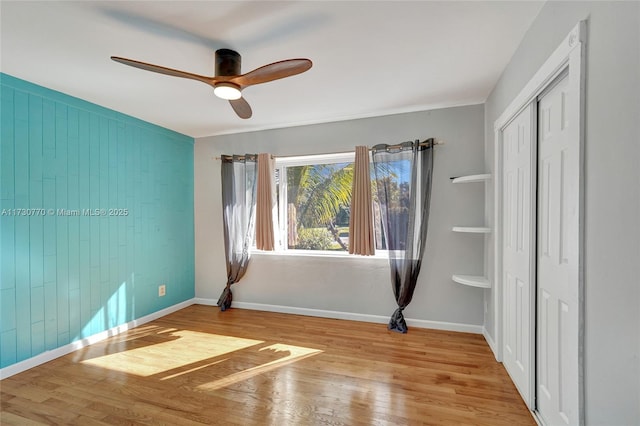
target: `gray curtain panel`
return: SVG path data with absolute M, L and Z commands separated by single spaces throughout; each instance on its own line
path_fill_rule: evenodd
M 247 269 L 250 258 L 250 249 L 254 236 L 256 198 L 257 154 L 246 154 L 244 155 L 222 156 L 221 171 L 223 218 L 225 251 L 227 274 L 227 283 L 218 301 L 218 305 L 222 311 L 230 308 L 232 301 L 231 285 L 240 281 Z
M 391 146 L 383 144 L 374 146 L 372 150 L 378 202 L 380 206 L 383 235 L 389 255 L 392 288 L 398 307 L 392 316 L 388 326 L 389 330 L 406 333 L 408 328 L 402 312 L 410 304 L 415 288 L 420 270 L 426 242 L 428 224 L 434 156 L 433 139 L 429 139 L 425 143 L 409 142 Z

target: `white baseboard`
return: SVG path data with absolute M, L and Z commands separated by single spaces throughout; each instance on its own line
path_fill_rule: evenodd
M 193 304 L 195 299 L 190 299 L 185 301 L 153 313 L 90 336 L 73 342 L 58 348 L 44 352 L 35 356 L 11 365 L 4 368 L 0 369 L 0 380 L 7 378 L 70 353 L 87 346 L 101 341 L 136 327 L 157 319 L 177 311 Z
M 265 304 L 257 303 L 234 301 L 232 307 L 244 309 L 283 313 L 338 319 L 386 324 L 389 322 L 389 316 L 385 316 L 317 309 Z M 479 325 L 475 325 L 454 323 L 435 321 L 405 318 L 407 325 L 420 328 L 434 329 L 450 331 L 465 332 L 479 334 L 483 334 L 483 327 Z M 217 305 L 217 301 L 213 299 L 195 298 L 193 303 L 205 305 Z
M 484 327 L 482 329 L 482 333 L 494 355 L 494 356 L 498 362 L 502 362 L 499 356 L 499 353 L 497 349 L 496 344 L 492 337 Z
M 193 303 L 196 304 L 211 306 L 217 306 L 217 299 L 199 298 L 197 297 L 193 299 Z

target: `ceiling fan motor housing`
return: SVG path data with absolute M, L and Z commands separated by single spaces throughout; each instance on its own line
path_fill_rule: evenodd
M 235 51 L 230 49 L 218 49 L 215 53 L 215 76 L 235 76 L 241 74 L 241 55 Z

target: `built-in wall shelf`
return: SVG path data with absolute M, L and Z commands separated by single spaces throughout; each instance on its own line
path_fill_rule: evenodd
M 491 232 L 491 229 L 487 227 L 468 227 L 456 226 L 451 229 L 455 232 L 470 233 L 481 233 L 486 234 Z
M 480 275 L 468 275 L 454 274 L 452 276 L 452 280 L 457 283 L 469 286 L 481 288 L 491 288 L 491 284 L 487 277 Z M 460 176 L 451 179 L 451 182 L 455 184 L 480 182 L 486 184 L 491 178 L 491 174 L 475 174 L 473 175 Z M 485 245 L 486 243 L 486 235 L 491 233 L 491 228 L 482 226 L 477 227 L 461 226 L 454 226 L 452 229 L 453 232 L 477 234 L 483 234 L 485 237 Z
M 475 175 L 471 175 L 458 177 L 452 179 L 452 183 L 456 184 L 459 183 L 485 182 L 491 178 L 491 174 L 479 174 Z
M 467 275 L 453 275 L 452 280 L 457 283 L 469 286 L 483 288 L 489 288 L 491 287 L 490 283 L 487 278 L 483 276 Z

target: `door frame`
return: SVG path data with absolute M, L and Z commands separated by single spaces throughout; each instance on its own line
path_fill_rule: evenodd
M 580 21 L 569 33 L 494 123 L 494 149 L 493 188 L 494 192 L 493 209 L 493 268 L 489 270 L 491 280 L 494 284 L 492 295 L 494 332 L 495 344 L 493 348 L 497 361 L 503 361 L 503 297 L 502 232 L 503 220 L 502 215 L 503 191 L 502 172 L 503 130 L 519 113 L 537 98 L 561 73 L 568 72 L 570 91 L 579 95 L 569 98 L 573 110 L 578 112 L 578 121 L 569 136 L 571 143 L 578 145 L 579 158 L 578 231 L 578 261 L 577 270 L 572 276 L 572 285 L 576 286 L 578 293 L 578 321 L 579 327 L 578 346 L 578 393 L 578 418 L 580 424 L 584 424 L 584 163 L 585 91 L 585 58 L 587 31 L 587 21 Z M 535 387 L 535 361 L 536 357 L 535 334 L 536 303 L 534 294 L 531 309 L 532 314 L 531 329 L 533 339 L 531 359 L 533 360 L 531 384 Z M 535 410 L 535 397 L 536 393 L 534 388 L 529 401 L 524 401 L 530 409 Z M 537 171 L 537 157 L 532 155 L 532 169 Z M 532 204 L 537 205 L 537 194 L 532 193 Z M 533 139 L 534 149 L 537 153 L 537 139 Z M 536 244 L 537 237 L 534 232 L 532 244 Z M 538 124 L 531 126 L 534 134 Z

